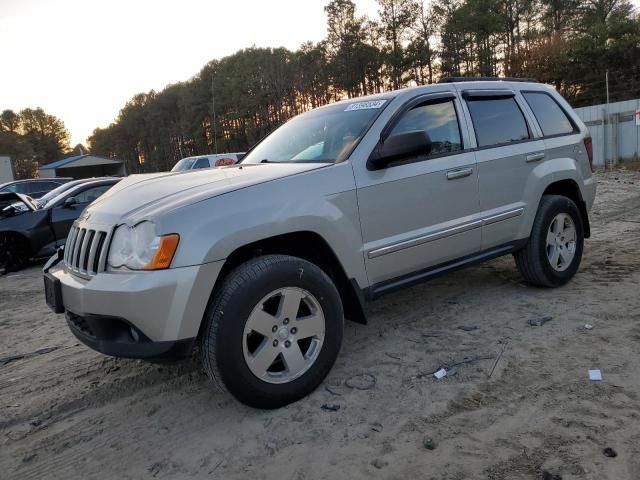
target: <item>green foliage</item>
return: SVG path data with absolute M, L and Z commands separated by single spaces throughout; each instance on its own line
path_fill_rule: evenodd
M 129 172 L 168 170 L 179 158 L 204 153 L 245 150 L 292 116 L 335 100 L 419 84 L 432 83 L 444 75 L 487 76 L 502 75 L 532 77 L 554 85 L 576 106 L 604 102 L 605 71 L 610 71 L 612 101 L 640 96 L 640 20 L 628 0 L 399 0 L 378 0 L 379 20 L 358 16 L 353 0 L 332 0 L 326 6 L 327 36 L 320 44 L 306 42 L 296 51 L 252 47 L 207 64 L 190 80 L 170 86 L 160 91 L 137 94 L 124 106 L 116 120 L 109 127 L 95 130 L 89 140 L 93 152 L 127 160 Z M 14 123 L 10 115 L 0 120 L 6 134 Z
M 4 110 L 0 116 L 0 153 L 12 157 L 17 178 L 30 178 L 36 176 L 38 167 L 44 164 L 50 163 L 63 157 L 69 150 L 69 134 L 61 120 L 54 116 L 46 113 L 42 108 L 32 109 L 28 108 L 16 113 L 11 110 Z

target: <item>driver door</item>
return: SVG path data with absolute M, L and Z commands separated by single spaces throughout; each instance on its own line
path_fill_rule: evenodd
M 367 271 L 374 295 L 402 284 L 417 281 L 433 273 L 433 267 L 478 252 L 481 245 L 481 224 L 478 220 L 478 179 L 474 153 L 464 148 L 468 145 L 468 136 L 459 101 L 452 92 L 419 96 L 406 104 L 402 113 L 393 117 L 382 133 L 383 138 L 414 130 L 425 130 L 433 143 L 431 152 L 396 161 L 379 170 L 359 166 L 356 176 L 357 192 Z

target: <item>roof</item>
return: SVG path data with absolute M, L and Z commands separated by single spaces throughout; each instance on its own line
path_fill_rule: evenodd
M 90 157 L 94 159 L 99 159 L 104 161 L 104 163 L 123 163 L 123 160 L 116 160 L 91 154 L 87 154 L 79 155 L 66 158 L 44 165 L 40 167 L 40 170 L 44 170 L 60 168 L 65 166 L 71 163 L 74 163 Z

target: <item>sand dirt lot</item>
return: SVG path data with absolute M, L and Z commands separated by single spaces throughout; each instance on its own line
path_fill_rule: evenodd
M 202 371 L 196 358 L 172 365 L 104 357 L 80 344 L 67 330 L 63 317 L 51 313 L 44 304 L 40 265 L 0 278 L 0 357 L 27 355 L 0 364 L 0 479 L 245 479 L 537 479 L 640 479 L 640 172 L 618 171 L 599 175 L 598 199 L 591 216 L 593 236 L 586 244 L 583 263 L 574 281 L 555 291 L 524 286 L 509 256 L 385 297 L 369 306 L 369 326 L 347 323 L 342 352 L 331 374 L 317 391 L 302 401 L 273 412 L 252 409 L 215 390 Z M 587 370 L 601 368 L 603 382 L 589 382 Z M 527 320 L 549 315 L 553 318 L 542 326 L 530 326 Z M 431 374 L 443 365 L 451 375 L 439 380 Z M 607 446 L 618 452 L 614 459 L 602 454 Z

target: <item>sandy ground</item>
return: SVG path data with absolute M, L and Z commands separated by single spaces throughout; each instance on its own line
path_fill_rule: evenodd
M 310 397 L 277 411 L 253 410 L 214 390 L 195 359 L 167 366 L 105 357 L 80 345 L 67 330 L 62 317 L 52 314 L 44 304 L 39 266 L 0 278 L 0 357 L 33 353 L 48 346 L 59 348 L 0 365 L 0 479 L 100 478 L 341 479 L 379 478 L 404 479 L 554 479 L 640 479 L 640 174 L 622 171 L 599 175 L 599 198 L 592 214 L 593 236 L 587 243 L 581 270 L 569 285 L 552 291 L 524 286 L 509 256 L 383 298 L 370 306 L 370 325 L 348 323 L 341 356 L 325 383 Z M 439 366 L 452 366 L 450 376 L 439 381 L 431 375 Z M 590 368 L 602 369 L 603 382 L 589 382 L 587 373 Z M 528 326 L 528 319 L 551 315 L 553 319 L 541 326 Z M 614 459 L 602 454 L 607 446 L 618 452 Z M 321 408 L 326 403 L 340 407 L 336 412 Z

